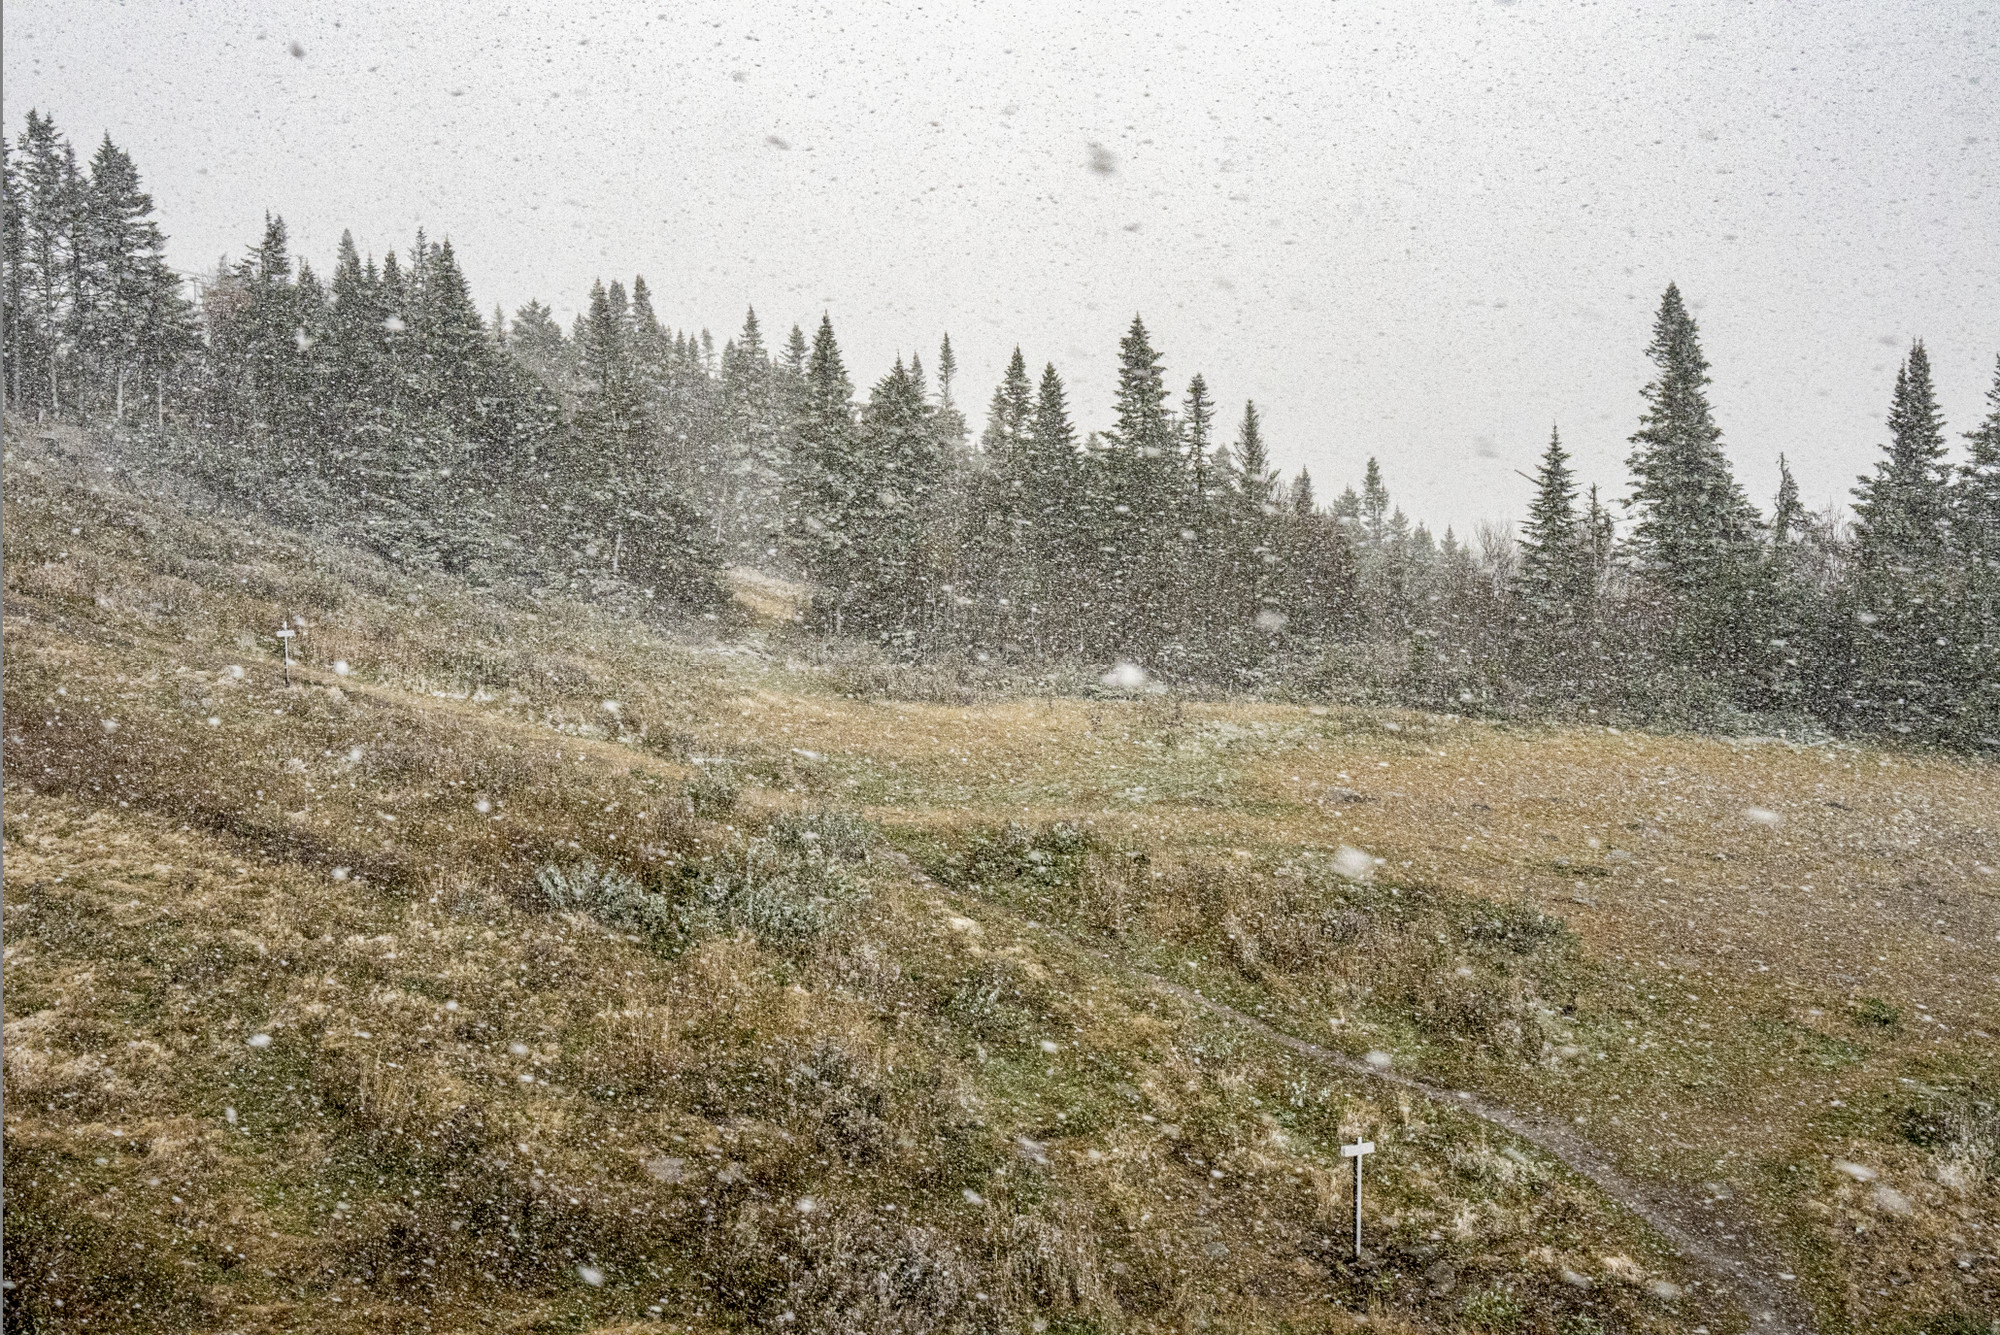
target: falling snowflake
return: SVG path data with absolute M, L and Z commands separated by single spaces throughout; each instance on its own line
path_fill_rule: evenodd
M 1343 844 L 1338 847 L 1333 860 L 1335 872 L 1350 881 L 1363 882 L 1372 880 L 1377 863 L 1375 858 L 1360 849 Z
M 1145 671 L 1135 663 L 1120 661 L 1100 678 L 1102 685 L 1118 690 L 1133 691 L 1143 689 L 1147 684 L 1149 679 Z

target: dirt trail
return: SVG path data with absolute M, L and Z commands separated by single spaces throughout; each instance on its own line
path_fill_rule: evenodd
M 1417 1094 L 1423 1098 L 1461 1110 L 1542 1149 L 1637 1216 L 1706 1274 L 1711 1284 L 1740 1302 L 1756 1335 L 1815 1335 L 1810 1309 L 1794 1286 L 1778 1279 L 1782 1267 L 1748 1238 L 1742 1220 L 1719 1213 L 1710 1202 L 1625 1176 L 1607 1155 L 1565 1124 L 1523 1114 L 1462 1091 L 1450 1090 L 1301 1039 L 1198 991 L 1146 971 L 1043 923 L 1034 926 L 1079 952 L 1315 1062 Z M 955 893 L 926 875 L 905 854 L 893 854 L 917 882 L 941 893 Z

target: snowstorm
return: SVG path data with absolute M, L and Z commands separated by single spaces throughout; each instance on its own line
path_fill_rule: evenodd
M 855 6 L 71 5 L 25 0 L 4 13 L 0 728 L 1 1296 L 8 1331 L 1079 1335 L 1193 1331 L 1568 1335 L 2000 1335 L 2000 30 L 1991 3 L 1779 5 Z

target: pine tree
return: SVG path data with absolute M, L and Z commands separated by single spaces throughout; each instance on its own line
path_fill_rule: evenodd
M 1022 352 L 1018 346 L 1014 350 L 1002 380 L 995 390 L 989 407 L 988 422 L 981 438 L 981 452 L 1004 471 L 1010 454 L 1026 435 L 1034 409 L 1034 389 L 1028 377 Z
M 1954 666 L 1954 694 L 1960 710 L 1954 731 L 1959 739 L 2000 737 L 2000 358 L 1996 358 L 1995 379 L 1986 396 L 1988 414 L 1978 427 L 1966 434 L 1968 454 L 1953 492 L 1953 510 L 1957 548 L 1967 568 L 1964 608 L 1954 634 L 1959 650 Z
M 131 158 L 105 137 L 93 159 L 78 211 L 78 234 L 73 244 L 80 257 L 87 301 L 79 320 L 80 347 L 96 399 L 107 402 L 114 419 L 123 422 L 133 384 L 151 379 L 157 398 L 164 399 L 163 377 L 190 351 L 193 341 L 190 313 L 180 291 L 180 279 L 165 262 L 163 236 Z
M 568 351 L 562 330 L 549 308 L 537 300 L 532 300 L 516 310 L 512 323 L 511 350 L 514 356 L 526 363 L 552 389 L 562 386 L 566 378 Z
M 575 427 L 580 453 L 573 476 L 572 505 L 579 524 L 570 535 L 572 558 L 582 568 L 597 566 L 612 574 L 622 574 L 628 519 L 653 490 L 645 444 L 651 433 L 648 407 L 633 352 L 629 301 L 620 282 L 594 282 L 577 341 L 580 385 Z
M 1995 378 L 1986 395 L 1988 413 L 1981 425 L 1966 434 L 1969 458 L 1961 467 L 1954 498 L 1953 512 L 1958 531 L 1960 548 L 1976 568 L 2000 576 L 2000 358 L 1996 358 Z
M 1898 372 L 1888 422 L 1892 437 L 1873 475 L 1860 478 L 1856 489 L 1855 526 L 1860 557 L 1865 566 L 1916 568 L 1941 560 L 1948 546 L 1950 523 L 1949 486 L 1951 473 L 1946 458 L 1942 415 L 1936 401 L 1927 353 L 1921 340 L 1916 340 Z
M 1806 518 L 1796 482 L 1790 471 L 1785 456 L 1781 453 L 1779 457 L 1780 480 L 1770 523 L 1771 538 L 1775 545 L 1785 546 L 1794 543 L 1804 531 Z
M 1708 365 L 1699 346 L 1697 325 L 1686 309 L 1677 286 L 1670 284 L 1663 296 L 1647 353 L 1659 371 L 1643 392 L 1647 404 L 1628 464 L 1636 480 L 1630 503 L 1639 513 L 1631 540 L 1644 574 L 1682 597 L 1712 598 L 1733 584 L 1739 567 L 1755 555 L 1756 515 L 1731 473 L 1707 397 Z
M 793 559 L 810 578 L 836 592 L 825 611 L 837 634 L 843 629 L 848 605 L 841 592 L 852 588 L 848 519 L 856 510 L 866 478 L 855 436 L 852 383 L 846 372 L 829 317 L 823 316 L 806 363 L 803 388 L 787 477 L 787 545 Z
M 930 507 L 944 477 L 944 458 L 930 425 L 922 381 L 898 359 L 892 371 L 874 386 L 860 422 L 861 449 L 856 453 L 866 473 L 856 478 L 854 500 L 845 515 L 851 538 L 849 560 L 837 574 L 835 593 L 852 622 L 872 627 L 881 638 L 914 636 L 929 628 L 923 613 L 930 599 L 926 534 L 934 531 Z
M 1185 454 L 1190 473 L 1192 495 L 1197 504 L 1206 503 L 1222 481 L 1217 475 L 1215 452 L 1212 437 L 1215 407 L 1203 378 L 1198 372 L 1190 381 L 1184 402 L 1181 419 L 1185 441 Z
M 18 144 L 22 227 L 20 271 L 23 366 L 30 388 L 16 397 L 24 406 L 33 405 L 60 416 L 70 397 L 66 376 L 73 375 L 75 355 L 73 277 L 76 270 L 75 237 L 82 187 L 73 152 L 51 121 L 30 109 Z
M 1190 557 L 1178 535 L 1183 529 L 1187 488 L 1179 460 L 1179 433 L 1168 406 L 1162 363 L 1139 316 L 1135 317 L 1121 341 L 1114 427 L 1100 436 L 1101 446 L 1091 457 L 1098 556 L 1097 574 L 1107 598 L 1106 652 L 1147 660 L 1160 648 L 1181 638 L 1186 609 L 1183 566 Z
M 755 311 L 748 310 L 741 333 L 724 352 L 721 391 L 722 432 L 716 459 L 720 474 L 710 489 L 713 508 L 726 542 L 742 561 L 762 563 L 777 537 L 784 467 L 774 369 L 763 342 Z
M 1064 383 L 1053 363 L 1046 363 L 1038 384 L 1033 418 L 1027 436 L 1029 507 L 1025 517 L 1031 557 L 1021 596 L 1026 599 L 1029 634 L 1038 656 L 1077 653 L 1084 598 L 1075 572 L 1093 567 L 1096 553 L 1087 550 L 1090 519 L 1083 484 L 1083 466 L 1068 409 Z
M 24 237 L 26 198 L 12 144 L 0 136 L 0 359 L 4 359 L 4 380 L 0 380 L 8 410 L 22 410 L 22 376 L 24 360 L 30 355 L 29 325 L 25 313 L 26 289 L 24 266 L 26 253 Z
M 1358 514 L 1365 543 L 1372 548 L 1380 548 L 1386 543 L 1388 536 L 1389 495 L 1378 460 L 1372 456 L 1367 460 Z
M 1136 478 L 1152 478 L 1170 470 L 1175 460 L 1175 437 L 1159 354 L 1153 348 L 1141 318 L 1137 314 L 1120 344 L 1120 367 L 1115 403 L 1116 425 L 1103 436 L 1111 454 L 1126 456 L 1125 468 Z
M 1590 574 L 1590 586 L 1594 589 L 1603 588 L 1611 569 L 1615 542 L 1615 526 L 1609 507 L 1600 501 L 1597 484 L 1592 484 L 1588 492 L 1588 503 L 1585 510 L 1584 523 Z
M 952 384 L 957 372 L 958 364 L 947 332 L 941 338 L 939 354 L 939 380 L 940 410 L 946 412 L 953 411 Z
M 1888 421 L 1891 437 L 1873 475 L 1859 479 L 1855 492 L 1856 572 L 1854 598 L 1859 629 L 1857 707 L 1871 720 L 1894 730 L 1939 739 L 1950 732 L 1957 708 L 1952 684 L 1957 612 L 1962 603 L 1958 568 L 1951 558 L 1951 472 L 1946 459 L 1943 420 L 1935 399 L 1926 350 L 1918 339 L 1898 371 Z
M 1264 513 L 1273 503 L 1276 474 L 1271 468 L 1261 432 L 1261 421 L 1253 402 L 1246 401 L 1234 448 L 1234 491 L 1242 507 L 1249 513 Z
M 1586 548 L 1587 538 L 1574 507 L 1578 490 L 1557 430 L 1553 428 L 1536 477 L 1537 490 L 1519 543 L 1520 559 L 1517 587 L 1536 617 L 1574 618 L 1588 600 L 1590 564 Z
M 1318 513 L 1309 471 L 1302 467 L 1290 489 L 1289 500 L 1295 518 L 1304 519 L 1310 517 Z

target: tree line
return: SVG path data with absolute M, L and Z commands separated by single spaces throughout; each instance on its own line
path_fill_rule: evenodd
M 1159 679 L 1192 687 L 1363 694 L 1433 707 L 1669 719 L 1699 726 L 1755 714 L 1981 747 L 2000 740 L 2000 363 L 1985 416 L 1954 463 L 1921 341 L 1898 370 L 1882 459 L 1854 490 L 1852 522 L 1804 508 L 1785 462 L 1768 514 L 1737 483 L 1710 405 L 1698 328 L 1674 286 L 1661 298 L 1622 497 L 1581 486 L 1553 429 L 1521 531 L 1436 536 L 1394 506 L 1378 460 L 1333 499 L 1273 470 L 1256 404 L 1223 407 L 1199 373 L 1177 392 L 1138 316 L 1119 343 L 1113 419 L 1096 431 L 1075 423 L 1063 374 L 1015 351 L 975 433 L 957 400 L 957 358 L 945 336 L 929 370 L 915 352 L 858 392 L 828 317 L 771 345 L 754 310 L 725 342 L 662 323 L 645 280 L 599 282 L 567 331 L 540 301 L 482 317 L 451 244 L 419 236 L 376 260 L 344 235 L 326 280 L 292 253 L 277 217 L 242 257 L 189 284 L 165 264 L 164 240 L 130 159 L 106 138 L 85 169 L 49 120 L 33 112 L 5 156 L 4 391 L 10 412 L 139 429 L 192 473 L 290 522 L 350 532 L 398 561 L 704 613 L 722 606 L 724 565 L 749 565 L 805 582 L 805 630 L 876 643 L 895 655 L 1031 670 L 1132 661 Z

